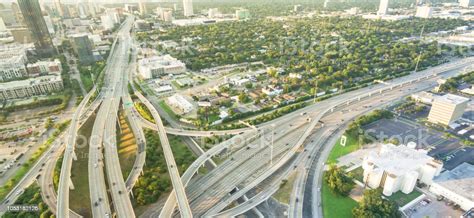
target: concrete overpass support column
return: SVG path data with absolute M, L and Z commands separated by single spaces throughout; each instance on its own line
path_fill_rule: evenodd
M 253 212 L 260 218 L 264 218 L 264 216 L 258 209 L 254 207 L 253 209 L 252 207 Z
M 116 115 L 117 122 L 119 126 L 119 130 L 121 134 L 122 132 L 122 128 L 120 122 L 119 116 L 118 115 L 118 111 Z
M 74 190 L 75 189 L 71 178 L 69 178 L 69 188 L 70 190 Z

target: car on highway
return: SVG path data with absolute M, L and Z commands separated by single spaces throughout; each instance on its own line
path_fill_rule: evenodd
M 17 196 L 21 195 L 24 191 L 24 189 L 21 189 L 17 191 L 16 194 Z

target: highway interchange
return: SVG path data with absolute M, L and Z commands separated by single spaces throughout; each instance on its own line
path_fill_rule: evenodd
M 52 210 L 57 212 L 57 217 L 79 217 L 69 209 L 69 189 L 73 187 L 70 178 L 77 132 L 91 112 L 96 111 L 97 115 L 90 140 L 88 168 L 91 206 L 94 217 L 105 217 L 115 215 L 119 217 L 135 217 L 129 194 L 138 178 L 145 161 L 145 140 L 142 127 L 150 128 L 158 131 L 172 182 L 173 190 L 161 211 L 155 208 L 161 217 L 169 217 L 177 213 L 176 206 L 183 217 L 217 216 L 228 217 L 245 213 L 267 199 L 278 190 L 281 181 L 293 171 L 297 171 L 298 175 L 290 200 L 289 217 L 322 217 L 321 204 L 319 193 L 325 161 L 335 141 L 339 138 L 347 124 L 356 117 L 374 109 L 382 107 L 410 94 L 434 87 L 437 79 L 450 77 L 465 72 L 467 67 L 472 66 L 474 58 L 467 58 L 389 81 L 388 84 L 377 84 L 335 96 L 271 121 L 252 128 L 224 131 L 209 131 L 187 130 L 164 126 L 159 113 L 146 97 L 136 92 L 137 97 L 145 104 L 152 113 L 155 123 L 150 123 L 139 116 L 133 107 L 128 106 L 132 101 L 127 89 L 129 81 L 129 52 L 132 47 L 130 32 L 134 18 L 130 15 L 121 27 L 107 65 L 105 87 L 95 101 L 91 104 L 87 104 L 95 89 L 86 95 L 74 114 L 67 132 L 58 138 L 59 143 L 54 143 L 46 153 L 54 156 L 43 155 L 6 198 L 0 208 L 1 213 L 6 212 L 6 206 L 14 202 L 19 192 L 38 179 L 47 205 L 57 204 Z M 234 137 L 215 146 L 200 155 L 184 174 L 180 176 L 168 141 L 167 134 L 183 136 L 200 137 L 216 135 L 235 135 Z M 122 103 L 139 146 L 134 168 L 127 179 L 123 179 L 117 152 L 116 139 L 118 111 Z M 55 163 L 64 150 L 64 155 L 58 191 L 57 201 L 51 179 Z M 195 176 L 200 168 L 217 156 L 223 160 L 206 174 Z M 233 208 L 228 208 L 229 204 L 243 198 L 247 200 Z M 259 186 L 260 191 L 247 198 L 245 194 Z

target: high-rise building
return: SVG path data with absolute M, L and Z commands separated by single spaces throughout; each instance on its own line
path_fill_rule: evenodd
M 64 17 L 65 13 L 64 15 L 64 8 L 60 1 L 61 0 L 54 0 L 54 6 L 57 13 L 60 17 Z
M 215 18 L 219 13 L 219 12 L 218 8 L 210 8 L 208 11 L 208 17 L 211 18 Z
M 146 6 L 143 2 L 143 0 L 139 0 L 139 9 L 140 15 L 145 15 L 147 12 Z
M 111 18 L 115 25 L 116 24 L 120 23 L 120 15 L 116 9 L 110 8 L 106 10 L 106 14 Z
M 192 16 L 194 15 L 193 10 L 193 5 L 192 0 L 183 0 L 184 16 Z
M 437 96 L 435 97 L 428 117 L 428 121 L 434 123 L 438 124 L 447 125 L 447 126 L 451 124 L 460 118 L 463 114 L 469 100 L 468 98 L 463 97 L 451 94 L 447 94 L 442 96 Z
M 377 14 L 380 15 L 385 15 L 389 12 L 388 11 L 389 0 L 380 0 L 379 10 L 378 10 Z
M 329 0 L 325 0 L 323 6 L 323 8 L 327 8 L 329 3 Z
M 6 26 L 3 20 L 4 19 L 0 17 L 0 32 L 3 32 L 7 30 Z
M 99 18 L 101 18 L 101 22 L 103 27 L 105 28 L 103 29 L 110 30 L 114 28 L 114 22 L 110 16 L 106 15 L 103 15 Z
M 50 34 L 54 34 L 55 33 L 54 26 L 52 20 L 50 16 L 44 16 L 44 19 L 46 23 L 46 25 Z
M 17 3 L 13 2 L 11 6 L 12 10 L 14 14 L 15 18 L 17 24 L 20 25 L 24 26 L 25 24 L 23 16 L 19 7 Z
M 432 8 L 429 6 L 418 6 L 416 12 L 415 17 L 426 18 L 430 18 L 432 15 Z
M 167 10 L 163 12 L 163 20 L 166 22 L 172 22 L 173 18 L 173 11 L 171 10 Z
M 4 21 L 6 25 L 12 25 L 17 23 L 15 16 L 15 15 L 12 9 L 8 8 L 0 8 L 0 16 Z
M 48 57 L 55 54 L 55 49 L 52 42 L 50 35 L 39 4 L 38 0 L 18 0 L 18 2 L 27 26 L 31 33 L 35 46 L 36 50 L 39 55 Z
M 89 65 L 91 64 L 95 61 L 92 49 L 93 49 L 92 44 L 87 34 L 74 34 L 76 35 L 71 35 L 73 48 L 75 52 L 78 56 L 79 58 L 79 62 L 82 64 Z
M 459 6 L 462 7 L 466 7 L 466 8 L 474 5 L 474 0 L 459 0 Z
M 89 7 L 87 3 L 83 2 L 78 4 L 78 9 L 79 17 L 81 18 L 85 18 L 89 16 Z

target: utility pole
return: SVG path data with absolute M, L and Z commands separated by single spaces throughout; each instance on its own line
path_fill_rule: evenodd
M 421 50 L 418 56 L 417 61 L 415 68 L 415 71 L 413 72 L 417 72 L 420 60 L 421 60 Z M 422 39 L 423 31 L 424 33 L 425 24 L 424 24 L 421 30 L 420 35 L 420 40 Z
M 317 93 L 318 86 L 318 82 L 316 79 L 314 90 L 314 94 L 313 103 L 317 102 L 316 101 Z

